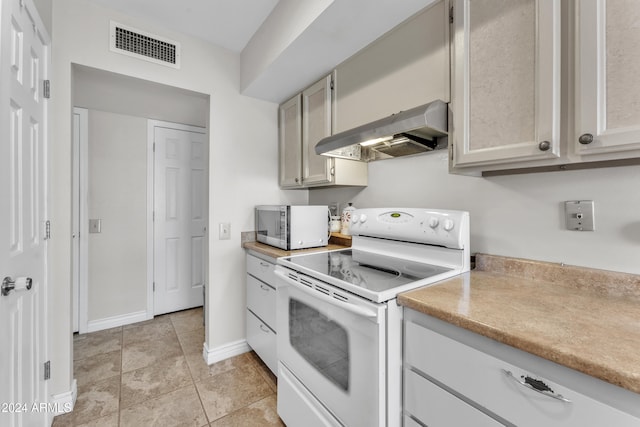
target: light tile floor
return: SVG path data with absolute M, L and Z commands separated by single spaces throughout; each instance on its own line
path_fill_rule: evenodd
M 207 366 L 202 355 L 204 333 L 202 308 L 198 308 L 156 317 L 152 320 L 98 332 L 74 336 L 74 375 L 78 384 L 78 396 L 74 411 L 54 418 L 53 427 L 70 426 L 120 427 L 167 426 L 219 427 L 244 426 L 284 426 L 276 412 L 276 378 L 253 351 Z

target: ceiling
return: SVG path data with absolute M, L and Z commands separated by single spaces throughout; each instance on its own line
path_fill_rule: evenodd
M 279 0 L 119 0 L 89 0 L 105 7 L 117 10 L 131 16 L 157 22 L 170 29 L 202 39 L 236 52 L 240 52 L 276 5 Z
M 323 77 L 341 63 L 363 48 L 413 15 L 440 0 L 192 0 L 86 0 L 136 18 L 157 23 L 171 30 L 200 38 L 238 53 L 241 59 L 240 92 L 245 95 L 277 103 L 281 103 L 313 82 Z

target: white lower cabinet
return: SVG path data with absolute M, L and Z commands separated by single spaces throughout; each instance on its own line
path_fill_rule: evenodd
M 277 347 L 276 333 L 264 322 L 256 316 L 249 310 L 247 310 L 247 340 L 250 346 L 270 369 L 275 374 L 277 374 Z
M 499 422 L 436 385 L 418 373 L 408 370 L 405 374 L 405 411 L 427 426 L 459 426 L 492 427 L 503 426 Z M 433 404 L 424 404 L 431 401 Z M 419 424 L 412 420 L 417 426 Z
M 277 371 L 276 324 L 276 290 L 274 270 L 275 264 L 266 260 L 247 253 L 247 265 L 246 290 L 247 298 L 246 321 L 246 334 L 248 344 L 272 371 L 277 376 Z
M 405 308 L 404 396 L 404 416 L 430 427 L 466 425 L 481 426 L 497 426 L 501 425 L 561 427 L 601 426 L 636 427 L 640 425 L 639 395 L 577 372 L 414 311 Z

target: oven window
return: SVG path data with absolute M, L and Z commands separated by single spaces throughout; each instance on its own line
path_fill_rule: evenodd
M 320 373 L 344 391 L 349 391 L 349 351 L 348 332 L 344 327 L 329 319 L 314 308 L 291 297 L 289 301 L 289 337 L 291 346 Z

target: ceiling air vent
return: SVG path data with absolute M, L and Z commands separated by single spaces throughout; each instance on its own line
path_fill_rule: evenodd
M 180 44 L 177 42 L 111 21 L 110 30 L 110 50 L 119 53 L 139 58 L 151 62 L 168 66 L 175 68 L 180 68 Z

